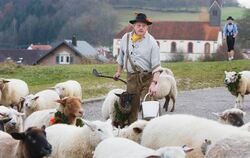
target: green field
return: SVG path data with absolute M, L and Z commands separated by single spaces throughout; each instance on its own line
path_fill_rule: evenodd
M 139 9 L 117 9 L 118 17 L 120 26 L 119 29 L 123 28 L 123 27 L 128 25 L 128 21 L 132 19 L 134 16 L 134 12 L 143 12 L 147 14 L 148 16 L 149 17 L 156 21 L 156 20 L 175 21 L 198 21 L 199 13 L 177 13 L 169 12 L 155 11 Z M 237 19 L 241 18 L 244 13 L 245 8 L 235 7 L 227 7 L 222 9 L 222 20 L 225 20 L 228 16 L 232 16 L 236 19 Z
M 36 92 L 53 86 L 57 83 L 71 79 L 79 81 L 81 83 L 83 90 L 83 98 L 85 99 L 104 96 L 110 89 L 117 88 L 125 88 L 125 85 L 123 83 L 114 81 L 110 79 L 98 78 L 92 75 L 92 69 L 95 68 L 99 71 L 107 75 L 113 75 L 116 69 L 116 65 L 110 64 L 106 64 L 102 65 L 82 65 L 60 66 L 25 66 L 18 68 L 8 66 L 0 65 L 0 78 L 18 78 L 23 80 L 27 82 L 29 86 L 31 92 L 35 93 Z M 163 66 L 172 69 L 175 75 L 177 82 L 178 90 L 188 90 L 202 88 L 214 87 L 223 86 L 224 71 L 227 70 L 228 71 L 232 70 L 237 71 L 246 70 L 250 70 L 250 62 L 247 60 L 239 60 L 230 62 L 226 61 L 222 62 L 187 62 L 167 63 L 163 63 Z M 121 78 L 125 78 L 124 74 Z

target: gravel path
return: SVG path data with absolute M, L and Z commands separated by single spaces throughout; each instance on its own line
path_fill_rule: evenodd
M 177 101 L 175 111 L 171 114 L 177 113 L 190 114 L 198 116 L 205 117 L 211 119 L 218 119 L 211 113 L 214 112 L 221 112 L 225 110 L 226 109 L 234 107 L 235 97 L 230 94 L 225 87 L 217 87 L 219 88 L 198 89 L 200 90 L 185 91 L 179 92 L 178 96 L 177 97 Z M 101 110 L 102 102 L 104 101 L 100 101 L 96 102 L 88 103 L 84 105 L 85 113 L 85 118 L 91 120 L 93 120 L 102 119 L 101 114 Z M 245 96 L 244 107 L 245 105 L 245 112 L 247 113 L 244 119 L 245 123 L 250 121 L 250 96 Z M 162 101 L 161 105 L 163 106 L 163 102 Z M 169 105 L 172 105 L 171 101 Z M 171 112 L 166 112 L 169 113 Z

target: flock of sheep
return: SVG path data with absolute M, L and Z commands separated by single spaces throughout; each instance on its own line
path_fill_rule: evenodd
M 126 100 L 128 94 L 122 89 L 113 89 L 107 95 L 102 106 L 102 117 L 107 121 L 88 121 L 83 119 L 84 113 L 82 106 L 82 90 L 81 86 L 77 81 L 71 80 L 57 84 L 53 87 L 39 92 L 35 94 L 29 94 L 28 86 L 24 81 L 17 79 L 0 79 L 0 158 L 40 158 L 44 157 L 53 158 L 76 158 L 80 157 L 89 158 L 183 158 L 243 158 L 250 157 L 250 153 L 248 150 L 250 146 L 250 123 L 244 124 L 243 118 L 246 113 L 242 111 L 244 95 L 250 93 L 250 71 L 244 71 L 239 73 L 233 72 L 225 72 L 225 84 L 229 85 L 233 83 L 238 82 L 236 89 L 232 94 L 236 96 L 236 103 L 234 108 L 226 110 L 220 113 L 214 113 L 219 117 L 219 121 L 216 121 L 191 115 L 181 114 L 167 114 L 148 121 L 140 119 L 130 125 L 123 128 L 123 124 L 115 124 L 116 114 L 115 104 L 129 104 L 129 100 Z M 157 87 L 156 100 L 165 98 L 164 108 L 167 112 L 170 99 L 172 100 L 173 104 L 170 111 L 174 112 L 177 93 L 177 87 L 173 72 L 166 67 L 161 74 Z M 66 118 L 65 122 L 61 122 L 52 123 L 56 112 L 62 113 Z M 80 118 L 85 125 L 82 127 L 76 127 L 76 121 Z

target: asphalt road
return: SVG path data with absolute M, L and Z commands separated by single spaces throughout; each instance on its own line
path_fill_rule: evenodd
M 219 87 L 217 88 L 211 88 L 203 89 L 188 91 L 183 91 L 178 93 L 175 111 L 171 114 L 179 113 L 184 114 L 190 114 L 216 120 L 217 118 L 211 113 L 214 112 L 221 112 L 227 109 L 234 107 L 235 99 L 235 97 L 230 94 L 228 90 L 224 87 Z M 91 120 L 102 120 L 101 111 L 102 101 L 98 101 L 96 102 L 95 102 L 84 104 L 85 116 L 86 119 Z M 245 96 L 244 106 L 244 110 L 246 113 L 246 115 L 244 119 L 245 123 L 250 121 L 250 94 L 249 96 Z M 162 106 L 160 107 L 163 107 L 163 100 L 161 104 Z M 167 112 L 168 115 L 171 112 Z M 172 105 L 171 101 L 170 105 Z M 171 108 L 170 106 L 168 107 Z

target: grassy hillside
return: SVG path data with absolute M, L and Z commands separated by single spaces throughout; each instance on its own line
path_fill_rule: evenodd
M 6 65 L 0 65 L 0 78 L 18 78 L 26 81 L 28 84 L 31 92 L 35 92 L 54 86 L 56 83 L 72 79 L 76 80 L 80 82 L 83 88 L 84 99 L 103 96 L 111 89 L 116 88 L 125 88 L 124 84 L 120 82 L 116 82 L 110 79 L 98 78 L 92 75 L 92 69 L 95 68 L 104 74 L 113 75 L 116 69 L 116 65 L 106 64 L 108 65 L 82 65 L 60 66 L 25 66 L 18 68 L 14 66 Z M 232 70 L 236 71 L 245 70 L 250 70 L 250 62 L 247 60 L 243 60 L 239 61 L 227 62 L 228 61 L 220 62 L 189 62 L 167 63 L 163 63 L 163 66 L 167 67 L 173 70 L 177 80 L 179 90 L 188 90 L 192 89 L 212 87 L 223 86 L 224 71 L 227 70 L 228 71 Z M 122 77 L 125 78 L 125 72 Z
M 118 19 L 120 19 L 120 28 L 124 27 L 124 26 L 128 25 L 128 21 L 132 19 L 134 16 L 134 12 L 143 12 L 145 13 L 154 20 L 158 20 L 175 21 L 197 21 L 199 16 L 199 13 L 179 13 L 167 12 L 155 11 L 139 9 L 135 10 L 136 9 L 117 9 L 118 15 Z M 222 20 L 225 20 L 229 15 L 232 16 L 236 19 L 240 18 L 243 14 L 245 9 L 244 8 L 236 7 L 225 7 L 227 8 L 223 8 L 222 15 Z

